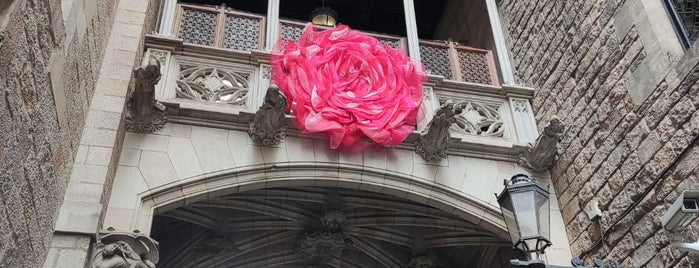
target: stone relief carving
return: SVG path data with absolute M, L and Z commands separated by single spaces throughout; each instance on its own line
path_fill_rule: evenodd
M 437 262 L 431 255 L 427 254 L 425 254 L 421 255 L 413 256 L 410 260 L 407 267 L 410 268 L 435 268 L 439 267 L 438 263 Z
M 95 268 L 155 268 L 159 260 L 159 253 L 158 242 L 136 231 L 132 233 L 124 232 L 112 232 L 102 235 L 96 243 L 94 253 L 90 267 Z
M 303 255 L 306 262 L 310 264 L 326 263 L 330 260 L 332 256 L 342 256 L 346 250 L 348 248 L 352 245 L 351 240 L 347 238 L 339 231 L 322 230 L 303 234 L 298 243 L 297 250 Z
M 529 144 L 529 148 L 520 158 L 519 164 L 527 167 L 535 171 L 541 171 L 549 169 L 553 164 L 557 150 L 556 146 L 563 134 L 565 129 L 565 123 L 556 116 L 553 116 L 545 127 L 542 133 L 533 144 Z
M 515 112 L 523 112 L 525 113 L 529 111 L 527 103 L 529 102 L 525 99 L 517 99 L 513 98 L 512 100 L 513 108 Z
M 285 115 L 284 111 L 287 105 L 287 101 L 285 97 L 277 87 L 270 87 L 267 91 L 262 106 L 258 109 L 252 122 L 250 123 L 248 133 L 255 142 L 266 145 L 272 145 L 281 143 L 284 139 L 286 134 Z
M 422 134 L 416 144 L 416 152 L 424 159 L 429 162 L 437 162 L 445 158 L 446 158 L 446 151 L 449 147 L 451 135 L 449 130 L 451 125 L 455 123 L 458 124 L 462 129 L 467 127 L 457 119 L 457 115 L 461 114 L 462 110 L 457 106 L 455 107 L 453 100 L 447 100 L 435 113 L 435 117 L 431 120 L 427 132 Z
M 220 103 L 244 106 L 246 104 L 248 91 L 248 74 L 244 74 L 212 67 L 190 66 L 183 66 L 178 76 L 176 83 L 176 97 L 212 103 Z
M 457 133 L 494 137 L 503 137 L 504 132 L 503 121 L 498 110 L 500 105 L 479 103 L 468 101 L 462 101 L 455 104 L 463 111 L 456 116 L 456 120 L 459 124 L 452 125 L 452 129 Z
M 154 132 L 162 129 L 167 122 L 167 117 L 164 106 L 155 100 L 155 86 L 159 81 L 161 77 L 161 64 L 157 59 L 150 57 L 146 63 L 133 71 L 135 82 L 135 86 L 129 97 L 128 110 L 126 117 L 126 129 L 129 131 L 147 133 Z

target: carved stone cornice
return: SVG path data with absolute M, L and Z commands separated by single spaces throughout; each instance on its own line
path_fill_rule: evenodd
M 525 153 L 520 156 L 519 164 L 529 168 L 534 171 L 543 171 L 549 169 L 553 164 L 557 150 L 556 146 L 563 134 L 565 129 L 565 123 L 556 116 L 553 116 L 545 127 L 542 133 L 533 144 L 529 144 L 529 147 Z
M 131 233 L 127 232 L 120 232 L 110 231 L 100 235 L 95 246 L 94 253 L 90 265 L 93 268 L 155 268 L 159 260 L 159 249 L 158 242 L 147 236 L 136 231 Z

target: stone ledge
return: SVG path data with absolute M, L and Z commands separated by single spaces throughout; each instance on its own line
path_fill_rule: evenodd
M 181 124 L 245 131 L 249 128 L 249 123 L 254 117 L 254 112 L 226 107 L 217 107 L 213 105 L 195 104 L 185 101 L 167 100 L 161 102 L 167 106 L 169 122 Z M 518 162 L 519 158 L 528 148 L 525 144 L 518 144 L 504 138 L 481 137 L 470 135 L 453 135 L 452 144 L 447 152 L 448 155 L 455 155 L 513 162 Z M 291 117 L 287 115 L 287 137 L 321 138 L 321 135 L 301 133 L 291 121 Z M 395 148 L 413 150 L 416 142 L 421 134 L 417 131 L 413 131 L 404 142 Z

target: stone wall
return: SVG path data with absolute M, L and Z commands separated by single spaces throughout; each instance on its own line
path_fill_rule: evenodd
M 590 247 L 601 237 L 601 231 L 615 225 L 605 236 L 603 245 L 586 257 L 595 257 L 616 261 L 623 267 L 687 267 L 697 264 L 697 260 L 671 246 L 671 235 L 661 227 L 660 218 L 681 191 L 699 189 L 699 146 L 696 141 L 699 131 L 699 68 L 697 61 L 699 48 L 696 44 L 685 52 L 679 45 L 660 1 L 632 0 L 539 1 L 501 0 L 499 6 L 519 82 L 538 89 L 533 105 L 540 128 L 553 114 L 560 117 L 569 125 L 559 148 L 559 156 L 552 171 L 552 178 L 559 200 L 574 257 Z M 601 226 L 589 219 L 583 210 L 596 201 L 602 211 Z M 695 221 L 684 234 L 685 243 L 695 241 L 699 223 Z M 639 205 L 630 209 L 630 213 L 624 213 L 637 200 Z M 648 196 L 642 193 L 649 188 Z
M 4 40 L 0 44 L 0 267 L 41 267 L 51 243 L 52 233 L 57 211 L 62 202 L 83 127 L 86 114 L 94 90 L 96 77 L 100 69 L 107 37 L 112 23 L 116 0 L 102 0 L 81 2 L 52 0 L 16 0 L 18 5 L 9 16 Z

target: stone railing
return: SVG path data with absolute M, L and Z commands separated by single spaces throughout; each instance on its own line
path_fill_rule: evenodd
M 288 20 L 280 20 L 280 34 L 282 40 L 297 41 L 306 26 L 307 22 L 303 22 Z M 405 50 L 407 47 L 405 38 L 397 36 L 376 33 L 368 32 L 364 32 L 364 33 L 377 39 L 383 44 L 393 48 L 399 48 Z M 320 28 L 329 28 L 325 27 L 317 26 Z
M 249 51 L 262 48 L 265 36 L 265 17 L 248 13 L 236 12 L 223 7 L 214 7 L 184 4 L 179 4 L 175 22 L 174 32 L 174 36 L 181 38 L 187 43 L 231 49 L 245 51 Z
M 176 16 L 173 36 L 180 38 L 186 43 L 223 48 L 241 51 L 249 51 L 262 48 L 265 40 L 266 21 L 265 17 L 253 14 L 233 11 L 224 7 L 206 6 L 186 4 L 179 4 Z M 499 85 L 497 71 L 492 53 L 488 50 L 464 46 L 454 42 L 440 41 L 428 41 L 422 40 L 419 44 L 422 62 L 431 74 L 442 76 L 450 80 L 490 85 Z M 281 40 L 297 41 L 307 23 L 289 20 L 280 20 L 278 27 Z M 364 32 L 374 37 L 387 46 L 407 50 L 406 38 L 378 33 Z

